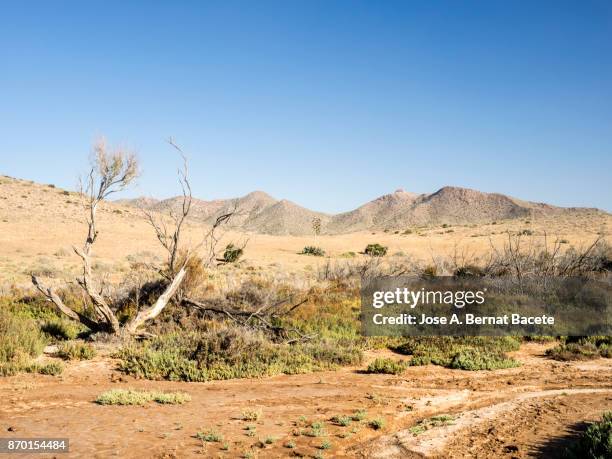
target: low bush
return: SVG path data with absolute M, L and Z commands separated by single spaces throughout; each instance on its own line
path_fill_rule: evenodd
M 237 261 L 242 257 L 243 253 L 243 248 L 238 247 L 234 246 L 235 245 L 231 243 L 226 246 L 223 255 L 223 261 L 227 263 L 233 263 Z
M 294 374 L 333 369 L 341 365 L 353 365 L 361 362 L 362 352 L 354 346 L 342 347 L 323 341 L 292 345 L 276 344 L 271 342 L 261 334 L 240 328 L 223 328 L 206 332 L 174 333 L 158 337 L 146 343 L 134 343 L 120 350 L 118 356 L 123 360 L 119 367 L 127 373 L 141 378 L 192 381 L 203 381 L 258 377 L 280 374 Z
M 577 337 L 568 339 L 566 342 L 547 350 L 546 354 L 551 358 L 555 360 L 565 361 L 578 360 L 588 360 L 603 357 L 609 358 L 612 357 L 612 337 L 604 336 L 594 336 L 590 337 Z
M 324 256 L 325 252 L 322 248 L 314 246 L 307 246 L 305 247 L 304 247 L 301 253 L 302 254 L 314 256 Z
M 612 412 L 605 412 L 600 421 L 592 423 L 576 442 L 566 450 L 566 456 L 572 459 L 586 458 L 599 459 L 604 459 L 612 457 Z
M 407 367 L 407 365 L 404 361 L 400 360 L 394 360 L 390 358 L 377 358 L 370 363 L 367 369 L 367 373 L 373 373 L 390 374 L 397 375 L 403 373 Z
M 191 400 L 190 395 L 180 392 L 169 392 L 147 391 L 142 391 L 130 389 L 113 389 L 103 393 L 94 401 L 101 405 L 143 405 L 152 401 L 162 404 L 182 404 Z
M 423 365 L 432 364 L 452 368 L 474 371 L 478 370 L 508 368 L 519 366 L 519 362 L 505 356 L 506 352 L 518 350 L 520 343 L 519 339 L 507 336 L 499 338 L 491 337 L 419 337 L 411 338 L 401 345 L 394 348 L 397 352 L 413 356 L 409 365 Z
M 386 255 L 387 253 L 388 248 L 377 243 L 373 243 L 375 244 L 368 244 L 364 250 L 364 254 L 375 257 L 382 257 Z
M 35 321 L 26 316 L 19 316 L 14 314 L 3 308 L 0 308 L 0 376 L 11 376 L 21 371 L 36 371 L 30 364 L 31 359 L 40 355 L 46 345 L 46 341 Z
M 60 343 L 58 351 L 58 356 L 66 360 L 88 360 L 93 358 L 96 354 L 96 350 L 91 344 L 79 342 L 67 342 L 65 343 Z

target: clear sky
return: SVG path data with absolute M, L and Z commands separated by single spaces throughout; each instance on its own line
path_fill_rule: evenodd
M 174 171 L 179 162 L 163 139 L 173 136 L 190 155 L 195 196 L 207 199 L 233 197 L 258 189 L 319 211 L 342 212 L 400 187 L 413 192 L 432 192 L 445 185 L 463 186 L 561 205 L 594 206 L 612 211 L 612 3 L 608 1 L 396 1 L 166 1 L 2 2 L 0 13 L 0 173 L 74 189 L 79 172 L 84 170 L 91 144 L 99 135 L 138 151 L 145 172 L 130 194 L 165 197 L 178 193 Z

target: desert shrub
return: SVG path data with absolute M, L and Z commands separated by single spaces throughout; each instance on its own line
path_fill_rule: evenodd
M 58 351 L 58 356 L 66 360 L 88 360 L 93 358 L 96 354 L 96 350 L 91 344 L 79 342 L 67 342 L 65 343 L 60 343 Z
M 382 257 L 386 255 L 387 253 L 388 248 L 377 243 L 373 243 L 375 244 L 368 244 L 364 250 L 364 254 L 372 256 L 377 257 Z
M 390 358 L 377 358 L 370 363 L 367 369 L 367 373 L 373 373 L 390 374 L 397 375 L 403 373 L 407 367 L 406 363 L 400 360 L 394 360 Z
M 36 357 L 41 354 L 46 342 L 35 321 L 27 317 L 15 315 L 3 308 L 0 308 L 0 367 L 7 367 L 0 370 L 0 374 L 13 374 L 17 372 L 19 368 L 27 363 L 31 358 Z
M 307 246 L 305 247 L 304 247 L 301 253 L 302 254 L 314 256 L 324 256 L 325 252 L 322 248 L 314 246 Z
M 581 436 L 578 441 L 569 447 L 566 451 L 566 456 L 572 459 L 586 458 L 597 459 L 603 459 L 612 457 L 612 412 L 605 412 L 600 421 L 592 423 Z
M 233 263 L 237 261 L 242 257 L 243 253 L 243 248 L 238 247 L 234 246 L 235 245 L 231 243 L 226 246 L 223 255 L 223 261 L 227 263 Z
M 430 266 L 427 266 L 422 269 L 420 274 L 422 278 L 428 279 L 433 278 L 437 276 L 437 266 L 433 265 L 428 265 Z
M 202 381 L 257 377 L 281 374 L 296 374 L 335 368 L 340 365 L 352 365 L 360 362 L 362 357 L 361 351 L 355 347 L 342 347 L 323 341 L 292 345 L 274 344 L 261 334 L 243 328 L 223 328 L 206 332 L 174 333 L 156 338 L 146 343 L 134 343 L 122 349 L 117 355 L 123 360 L 119 367 L 127 373 L 149 379 L 160 379 L 190 381 Z
M 474 348 L 472 349 L 466 349 L 455 354 L 450 363 L 449 368 L 473 371 L 482 370 L 491 370 L 516 367 L 520 365 L 516 360 L 506 357 L 503 353 L 493 352 L 481 349 Z
M 192 400 L 188 394 L 179 392 L 142 391 L 130 389 L 114 389 L 105 392 L 96 398 L 95 402 L 101 405 L 143 405 L 152 401 L 162 404 L 182 404 Z
M 64 368 L 60 362 L 48 362 L 50 363 L 38 364 L 33 364 L 25 368 L 25 371 L 30 372 L 34 372 L 46 375 L 56 376 L 62 373 Z
M 507 336 L 502 338 L 488 337 L 418 337 L 410 338 L 402 344 L 394 348 L 398 352 L 413 356 L 409 365 L 423 365 L 432 364 L 452 368 L 471 370 L 493 369 L 514 367 L 520 364 L 516 361 L 506 357 L 505 352 L 514 351 L 520 347 L 520 340 L 513 337 Z
M 84 331 L 84 327 L 77 322 L 60 318 L 53 317 L 53 318 L 44 321 L 41 325 L 41 331 L 58 340 L 71 340 L 75 339 Z
M 593 336 L 591 337 L 577 337 L 568 339 L 566 342 L 547 350 L 546 354 L 551 358 L 555 360 L 565 361 L 578 360 L 586 360 L 595 359 L 601 357 L 611 357 L 612 343 L 612 337 L 604 336 Z
M 376 430 L 380 430 L 384 428 L 386 424 L 386 420 L 383 418 L 376 418 L 372 420 L 367 424 L 373 429 Z

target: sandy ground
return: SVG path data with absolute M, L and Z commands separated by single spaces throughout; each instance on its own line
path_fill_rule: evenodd
M 585 428 L 585 421 L 597 420 L 603 411 L 612 409 L 612 359 L 602 359 L 586 362 L 561 363 L 544 357 L 545 345 L 527 344 L 514 354 L 523 364 L 520 368 L 492 371 L 468 372 L 432 366 L 410 368 L 401 376 L 363 374 L 358 368 L 346 368 L 338 371 L 250 380 L 237 380 L 201 383 L 157 382 L 132 379 L 116 371 L 114 361 L 106 357 L 70 364 L 62 376 L 20 375 L 0 380 L 0 427 L 3 437 L 69 437 L 71 451 L 67 457 L 104 458 L 108 457 L 151 458 L 174 457 L 240 457 L 247 453 L 260 458 L 293 457 L 314 457 L 320 451 L 327 457 L 347 458 L 466 457 L 557 457 L 575 433 Z M 93 401 L 105 389 L 132 388 L 185 391 L 193 398 L 186 405 L 100 406 Z M 373 430 L 364 422 L 345 427 L 336 426 L 330 420 L 331 416 L 351 414 L 359 409 L 366 409 L 368 419 L 385 418 L 386 426 L 381 430 Z M 422 420 L 442 413 L 455 417 L 450 425 L 438 426 L 417 435 L 409 430 Z M 325 423 L 326 436 L 316 438 L 292 434 L 296 429 L 305 431 L 299 420 L 301 416 Z M 223 443 L 204 443 L 195 437 L 196 432 L 212 428 L 224 436 L 230 451 L 222 450 Z M 261 409 L 263 417 L 255 423 L 239 419 L 244 409 Z M 249 424 L 256 425 L 256 436 L 249 437 L 245 428 Z M 325 452 L 318 449 L 326 439 L 333 445 Z M 296 442 L 294 450 L 282 446 L 289 441 Z M 267 437 L 275 437 L 271 446 L 262 441 Z M 371 358 L 389 351 L 378 351 L 367 356 Z

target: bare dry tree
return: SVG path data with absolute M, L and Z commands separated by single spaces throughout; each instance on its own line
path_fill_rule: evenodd
M 187 271 L 186 267 L 193 253 L 191 249 L 186 250 L 184 256 L 179 257 L 183 227 L 191 209 L 192 197 L 191 188 L 188 178 L 187 158 L 176 144 L 170 139 L 170 144 L 179 152 L 183 160 L 183 168 L 179 170 L 179 181 L 182 187 L 183 197 L 180 212 L 170 213 L 174 224 L 169 229 L 163 219 L 156 220 L 151 212 L 148 216 L 148 221 L 154 229 L 158 240 L 168 253 L 166 270 L 158 270 L 164 276 L 166 283 L 163 291 L 152 305 L 139 309 L 134 317 L 121 327 L 115 314 L 92 275 L 91 260 L 93 246 L 98 237 L 97 218 L 97 210 L 100 203 L 110 195 L 124 189 L 131 184 L 138 174 L 138 165 L 135 155 L 122 149 L 109 150 L 103 140 L 94 146 L 94 156 L 91 168 L 81 192 L 85 202 L 88 231 L 83 248 L 73 247 L 76 254 L 81 258 L 83 266 L 83 275 L 76 280 L 93 304 L 95 318 L 91 318 L 68 307 L 51 287 L 46 286 L 32 273 L 32 281 L 35 287 L 65 315 L 82 323 L 93 331 L 103 331 L 114 334 L 137 334 L 140 327 L 159 315 L 179 289 Z

